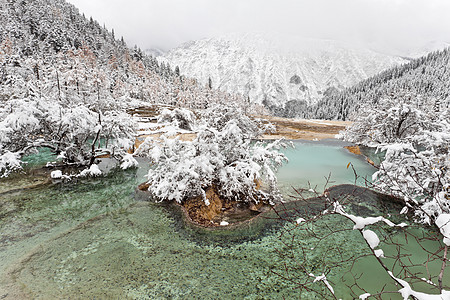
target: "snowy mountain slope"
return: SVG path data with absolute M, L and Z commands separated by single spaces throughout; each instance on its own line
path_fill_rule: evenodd
M 157 57 L 161 56 L 165 54 L 165 51 L 161 49 L 157 48 L 152 48 L 144 50 L 144 53 L 150 56 Z
M 344 90 L 340 92 L 325 97 L 318 102 L 302 112 L 297 111 L 297 115 L 307 118 L 334 119 L 346 120 L 351 118 L 357 116 L 362 105 L 367 104 L 372 105 L 377 103 L 384 98 L 391 95 L 400 95 L 406 92 L 425 101 L 419 105 L 432 105 L 437 111 L 450 108 L 450 47 L 441 51 L 432 52 L 427 55 L 413 60 L 409 63 L 394 67 Z
M 412 59 L 420 58 L 420 57 L 428 55 L 429 53 L 437 51 L 446 49 L 446 48 L 450 47 L 450 43 L 442 41 L 432 41 L 428 43 L 419 48 L 414 50 L 407 54 L 407 57 L 414 58 Z
M 73 101 L 83 103 L 90 106 L 101 99 L 123 106 L 143 101 L 147 104 L 165 104 L 203 108 L 214 103 L 232 103 L 242 106 L 248 106 L 244 98 L 198 85 L 195 79 L 185 78 L 181 79 L 178 73 L 168 64 L 159 64 L 154 57 L 147 55 L 138 47 L 128 48 L 123 39 L 116 39 L 113 30 L 109 31 L 92 18 L 86 19 L 76 7 L 63 0 L 34 0 L 32 1 L 0 1 L 0 110 L 6 101 L 19 98 L 38 97 L 61 100 L 66 106 Z
M 180 66 L 181 74 L 196 78 L 205 85 L 211 77 L 213 87 L 230 92 L 238 92 L 249 97 L 252 102 L 261 103 L 266 100 L 265 104 L 280 106 L 291 100 L 304 101 L 308 103 L 314 103 L 335 89 L 341 90 L 388 68 L 406 62 L 401 58 L 381 54 L 359 47 L 351 46 L 341 42 L 326 40 L 309 39 L 271 34 L 249 34 L 239 35 L 235 34 L 221 37 L 188 42 L 170 51 L 158 59 L 167 61 L 173 66 Z

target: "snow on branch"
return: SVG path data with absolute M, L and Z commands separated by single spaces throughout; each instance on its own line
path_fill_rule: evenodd
M 431 106 L 423 103 L 432 101 L 406 92 L 395 97 L 389 97 L 381 101 L 373 107 L 367 107 L 363 108 L 359 119 L 345 131 L 341 133 L 341 137 L 352 142 L 372 147 L 384 153 L 384 159 L 380 165 L 378 170 L 373 176 L 373 185 L 376 189 L 402 199 L 405 205 L 400 214 L 412 213 L 416 222 L 432 225 L 438 228 L 445 246 L 437 252 L 429 252 L 433 258 L 439 253 L 443 253 L 441 271 L 436 275 L 439 280 L 440 295 L 429 295 L 414 291 L 406 281 L 396 277 L 385 267 L 391 277 L 402 286 L 400 292 L 405 299 L 412 297 L 416 299 L 450 299 L 450 294 L 444 290 L 442 281 L 445 268 L 448 263 L 447 255 L 450 242 L 450 174 L 450 109 L 435 109 Z M 383 217 L 365 218 L 346 214 L 337 201 L 334 207 L 334 212 L 343 215 L 352 220 L 355 224 L 354 228 L 360 230 L 369 246 L 374 250 L 374 255 L 379 259 L 383 253 L 373 249 L 378 245 L 379 240 L 375 233 L 364 229 L 364 227 L 381 221 L 391 226 L 390 222 Z M 396 226 L 404 226 L 403 222 Z
M 149 136 L 135 152 L 139 155 L 143 155 L 152 159 L 156 165 L 148 171 L 149 191 L 160 200 L 172 200 L 180 202 L 193 197 L 201 196 L 206 204 L 210 204 L 205 196 L 205 190 L 210 187 L 214 187 L 223 199 L 249 202 L 270 201 L 279 199 L 281 195 L 277 189 L 275 171 L 287 158 L 278 151 L 284 144 L 279 141 L 269 143 L 265 142 L 253 142 L 264 130 L 256 123 L 233 108 L 219 106 L 202 111 L 198 117 L 185 109 L 177 109 L 172 112 L 164 111 L 158 119 L 158 128 L 152 133 L 162 133 L 158 139 Z M 184 140 L 176 134 L 185 132 L 186 128 L 196 133 L 194 140 Z
M 395 224 L 389 220 L 381 216 L 375 217 L 362 217 L 353 215 L 346 213 L 342 205 L 340 205 L 338 201 L 333 201 L 334 212 L 343 216 L 351 220 L 355 224 L 353 228 L 355 230 L 363 230 L 366 226 L 375 224 L 379 222 L 383 222 L 387 224 L 388 226 L 393 227 L 395 226 L 400 227 L 404 227 L 408 225 L 405 223 Z
M 79 103 L 66 103 L 50 100 L 43 97 L 31 97 L 33 98 L 14 99 L 6 102 L 0 109 L 0 150 L 0 176 L 5 177 L 22 167 L 21 157 L 43 147 L 48 148 L 62 159 L 64 163 L 83 165 L 92 165 L 96 156 L 99 152 L 107 153 L 122 160 L 128 150 L 134 144 L 136 125 L 130 116 L 113 105 L 96 110 Z M 126 167 L 136 165 L 128 159 L 129 163 L 122 165 Z

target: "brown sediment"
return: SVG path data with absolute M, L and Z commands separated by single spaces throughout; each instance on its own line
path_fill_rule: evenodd
M 359 146 L 355 145 L 356 146 L 347 146 L 343 147 L 345 148 L 350 152 L 357 155 L 362 155 L 362 153 Z
M 194 197 L 183 202 L 182 205 L 187 212 L 190 219 L 194 222 L 200 224 L 204 226 L 213 226 L 217 224 L 213 220 L 218 220 L 218 216 L 225 210 L 230 209 L 232 205 L 230 202 L 225 201 L 220 197 L 218 193 L 214 187 L 209 187 L 205 192 L 206 199 L 209 201 L 209 205 L 206 205 L 201 196 Z
M 336 134 L 343 130 L 353 122 L 345 121 L 315 120 L 295 119 L 285 118 L 263 115 L 265 116 L 249 116 L 254 119 L 258 119 L 267 124 L 270 123 L 274 125 L 276 129 L 276 132 L 266 134 L 262 136 L 262 139 L 277 139 L 282 138 L 289 139 L 320 140 L 330 138 L 335 138 Z M 156 106 L 150 107 L 141 107 L 129 111 L 130 114 L 151 118 L 152 122 L 156 122 L 160 107 Z M 137 137 L 135 148 L 136 148 L 144 141 L 146 137 L 159 138 L 160 134 L 145 135 L 143 134 Z M 196 133 L 184 133 L 174 136 L 180 138 L 181 140 L 188 141 L 192 140 L 196 137 Z
M 179 206 L 186 218 L 191 224 L 205 228 L 214 227 L 220 227 L 224 226 L 222 222 L 224 221 L 231 226 L 236 225 L 234 224 L 245 222 L 255 217 L 261 213 L 271 210 L 272 206 L 265 201 L 253 202 L 247 202 L 225 199 L 220 196 L 215 186 L 205 189 L 205 196 L 209 203 L 210 204 L 206 205 L 202 196 L 193 197 L 184 200 L 181 204 L 174 202 L 174 205 Z M 148 190 L 151 184 L 147 183 L 143 183 L 138 186 L 138 190 L 144 192 L 150 200 L 151 196 Z M 260 183 L 256 182 L 258 188 Z
M 343 121 L 306 120 L 290 119 L 275 117 L 269 117 L 265 116 L 263 122 L 273 124 L 276 128 L 275 132 L 264 134 L 261 139 L 277 139 L 282 138 L 287 139 L 318 140 L 333 138 L 341 131 L 345 129 L 352 122 Z M 141 135 L 136 139 L 135 148 L 139 147 L 147 137 L 151 137 L 157 140 L 160 138 L 160 134 L 152 134 L 148 135 Z M 191 141 L 196 138 L 196 133 L 184 133 L 175 135 L 174 138 L 177 137 L 183 141 Z
M 357 145 L 353 145 L 355 146 L 347 146 L 343 147 L 345 148 L 351 153 L 356 154 L 354 155 L 359 155 L 364 156 L 367 162 L 373 166 L 376 167 L 374 162 L 370 159 L 364 155 L 362 153 L 359 146 Z
M 201 198 L 195 198 L 187 200 L 180 205 L 186 218 L 191 224 L 205 228 L 218 227 L 231 227 L 248 222 L 263 213 L 271 210 L 272 206 L 266 203 L 260 202 L 257 204 L 253 202 L 246 202 L 231 200 L 223 200 L 218 195 L 214 195 L 214 200 L 209 199 L 210 203 L 207 207 Z M 227 223 L 222 223 L 224 221 Z
M 224 226 L 220 222 L 234 223 L 237 219 L 242 220 L 247 220 L 252 218 L 262 212 L 271 208 L 269 204 L 264 201 L 260 201 L 257 203 L 251 201 L 247 202 L 225 199 L 220 196 L 216 186 L 211 186 L 206 189 L 205 196 L 209 203 L 208 205 L 205 204 L 204 199 L 200 196 L 195 197 L 185 200 L 181 205 L 186 213 L 191 222 L 206 227 Z M 260 181 L 256 180 L 255 179 L 256 189 L 260 189 Z
M 263 135 L 263 139 L 274 139 L 278 138 L 312 140 L 320 140 L 330 138 L 334 138 L 337 134 L 348 126 L 353 122 L 343 121 L 315 120 L 298 119 L 294 119 L 266 116 L 262 116 L 263 122 L 269 123 L 269 122 L 275 126 L 276 130 L 275 132 Z

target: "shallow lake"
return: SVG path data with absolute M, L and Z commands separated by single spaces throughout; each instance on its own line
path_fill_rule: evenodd
M 280 299 L 285 298 L 324 299 L 316 294 L 297 289 L 306 276 L 297 266 L 305 265 L 319 275 L 335 262 L 339 248 L 346 257 L 368 253 L 358 232 L 350 231 L 334 234 L 319 243 L 312 231 L 324 236 L 330 228 L 348 229 L 353 225 L 339 216 L 331 216 L 312 223 L 313 229 L 296 225 L 292 221 L 268 220 L 260 227 L 249 227 L 233 232 L 223 231 L 219 234 L 191 230 L 173 210 L 166 205 L 143 201 L 135 197 L 135 187 L 143 182 L 146 169 L 145 163 L 140 169 L 125 171 L 112 171 L 106 177 L 67 183 L 45 183 L 45 177 L 39 174 L 19 176 L 0 181 L 0 299 L 15 299 L 27 296 L 33 299 L 187 299 Z M 353 170 L 346 168 L 351 161 L 358 175 L 370 177 L 375 169 L 359 157 L 347 152 L 338 141 L 322 142 L 296 142 L 296 148 L 285 150 L 291 162 L 279 171 L 280 186 L 285 193 L 291 193 L 290 187 L 308 187 L 308 181 L 321 191 L 330 172 L 333 185 L 351 183 L 355 180 Z M 388 281 L 375 261 L 369 257 L 354 266 L 354 272 L 366 272 L 360 282 L 368 289 L 379 288 Z M 351 285 L 351 277 L 345 275 L 351 265 L 351 261 L 332 269 L 327 276 L 335 288 L 337 296 L 345 300 L 353 298 L 345 284 Z M 370 193 L 358 195 L 359 207 L 364 207 L 368 214 L 379 214 L 384 208 L 378 207 L 378 198 Z M 398 294 L 388 294 L 388 299 L 402 299 Z M 411 252 L 419 252 L 421 248 L 410 244 Z M 322 290 L 321 285 L 315 284 L 312 288 Z M 399 231 L 397 238 L 401 239 L 405 234 Z M 304 249 L 310 249 L 306 255 L 302 255 Z M 396 290 L 391 284 L 386 289 Z M 421 228 L 412 230 L 424 232 Z
M 371 176 L 376 170 L 373 166 L 367 163 L 364 157 L 353 154 L 343 147 L 350 144 L 337 140 L 325 140 L 320 142 L 306 141 L 293 141 L 294 148 L 287 148 L 283 150 L 289 160 L 289 163 L 281 167 L 278 173 L 279 186 L 288 201 L 289 195 L 293 194 L 293 188 L 313 189 L 320 193 L 331 186 L 341 184 L 351 184 L 356 182 L 359 185 L 365 186 L 366 180 L 371 181 Z M 349 164 L 353 165 L 354 171 Z

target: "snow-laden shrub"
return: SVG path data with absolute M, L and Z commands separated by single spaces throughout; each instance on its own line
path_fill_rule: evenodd
M 166 108 L 161 111 L 158 119 L 158 123 L 171 124 L 176 127 L 181 129 L 188 130 L 192 130 L 195 125 L 195 116 L 193 112 L 187 109 L 183 108 L 176 108 L 172 110 Z
M 13 171 L 21 168 L 20 158 L 24 155 L 43 147 L 49 148 L 66 163 L 74 163 L 80 165 L 92 165 L 95 157 L 98 153 L 108 153 L 120 160 L 134 143 L 135 123 L 129 115 L 119 109 L 106 109 L 94 111 L 91 107 L 78 103 L 64 103 L 40 97 L 29 97 L 31 98 L 13 99 L 2 103 L 0 110 L 0 176 L 7 176 Z
M 381 163 L 380 168 L 373 176 L 375 187 L 382 191 L 390 193 L 403 199 L 408 207 L 412 208 L 419 222 L 430 224 L 442 213 L 450 213 L 450 196 L 449 192 L 450 180 L 450 157 L 449 153 L 436 153 L 433 149 L 429 149 L 421 151 L 417 150 L 409 144 L 395 144 L 384 146 L 382 149 L 386 151 L 386 159 Z
M 360 144 L 377 147 L 377 151 L 385 151 L 385 158 L 377 172 L 373 176 L 374 186 L 381 191 L 392 194 L 403 199 L 406 204 L 405 210 L 410 209 L 416 214 L 417 221 L 432 224 L 442 213 L 450 213 L 450 198 L 449 194 L 450 176 L 450 156 L 449 152 L 450 142 L 450 110 L 434 111 L 426 105 L 427 99 L 402 93 L 397 97 L 393 97 L 383 100 L 375 108 L 366 108 L 361 114 L 361 118 L 340 135 L 345 139 Z
M 381 144 L 394 143 L 400 143 L 409 137 L 420 135 L 423 131 L 433 129 L 432 123 L 435 116 L 433 112 L 419 106 L 420 97 L 413 97 L 403 93 L 396 97 L 391 97 L 380 100 L 379 103 L 372 105 L 367 105 L 361 109 L 360 113 L 356 121 L 344 131 L 340 133 L 341 137 L 345 140 L 369 146 L 376 146 Z
M 98 166 L 99 165 L 93 164 L 90 167 L 82 171 L 78 176 L 81 177 L 90 177 L 100 176 L 102 173 Z
M 154 161 L 155 165 L 148 173 L 149 191 L 161 201 L 166 200 L 173 200 L 181 203 L 185 200 L 194 197 L 201 196 L 206 204 L 209 205 L 205 191 L 210 187 L 214 187 L 223 199 L 249 202 L 270 201 L 276 199 L 280 196 L 276 186 L 275 170 L 286 160 L 285 156 L 278 151 L 281 145 L 280 141 L 269 143 L 254 142 L 250 137 L 256 137 L 260 130 L 256 123 L 236 110 L 232 111 L 222 108 L 215 112 L 211 109 L 202 114 L 202 119 L 197 121 L 196 136 L 193 141 L 184 141 L 179 138 L 170 138 L 163 134 L 159 141 L 149 138 L 138 148 L 137 153 L 148 156 Z M 259 188 L 261 182 L 265 183 L 264 189 Z M 220 112 L 228 111 L 225 115 Z
M 267 126 L 263 126 L 247 117 L 241 113 L 235 108 L 227 106 L 216 105 L 202 112 L 201 113 L 201 117 L 204 121 L 206 126 L 210 128 L 215 128 L 220 131 L 224 129 L 232 119 L 237 125 L 241 131 L 244 136 L 250 138 L 254 138 L 269 130 L 273 130 L 273 128 Z
M 20 156 L 19 154 L 8 151 L 0 151 L 0 178 L 5 177 L 7 177 L 10 173 L 21 169 L 21 165 Z

